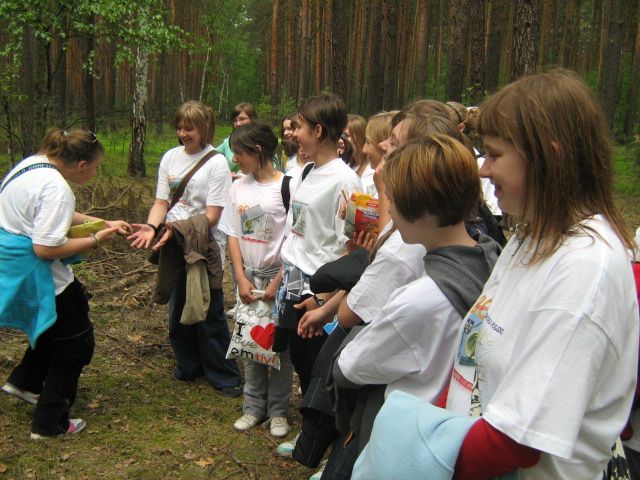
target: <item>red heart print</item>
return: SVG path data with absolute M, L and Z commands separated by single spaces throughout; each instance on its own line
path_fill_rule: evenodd
M 273 322 L 264 327 L 257 325 L 251 329 L 250 334 L 251 338 L 260 346 L 265 350 L 269 350 L 272 346 L 274 341 L 275 333 L 275 326 Z

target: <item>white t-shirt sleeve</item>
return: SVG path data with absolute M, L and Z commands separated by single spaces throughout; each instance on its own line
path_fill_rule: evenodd
M 396 302 L 388 305 L 382 312 L 383 317 L 377 322 L 366 327 L 344 348 L 338 360 L 341 371 L 348 380 L 359 385 L 374 384 L 387 385 L 402 377 L 418 371 L 419 360 L 414 349 L 414 344 L 398 330 L 397 325 L 405 325 L 408 309 L 403 305 Z
M 158 179 L 156 193 L 156 198 L 163 200 L 169 201 L 170 188 L 169 186 L 167 164 L 169 160 L 169 156 L 171 151 L 166 153 L 161 160 L 158 171 Z
M 213 157 L 210 162 L 208 174 L 208 186 L 206 202 L 207 206 L 225 207 L 232 181 L 229 168 L 223 155 L 218 154 Z
M 72 191 L 67 188 L 61 188 L 52 184 L 47 184 L 40 194 L 39 206 L 36 210 L 33 222 L 33 231 L 31 237 L 34 244 L 54 247 L 62 245 L 67 242 L 67 233 L 70 227 L 75 209 L 75 202 Z
M 237 213 L 237 207 L 235 199 L 238 182 L 232 185 L 227 201 L 223 209 L 218 226 L 219 230 L 223 231 L 227 235 L 238 238 L 241 236 L 239 225 L 240 221 Z

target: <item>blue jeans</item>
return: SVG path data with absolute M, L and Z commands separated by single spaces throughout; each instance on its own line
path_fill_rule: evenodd
M 224 310 L 222 289 L 212 289 L 209 309 L 205 321 L 192 325 L 183 325 L 179 323 L 185 303 L 186 279 L 186 273 L 183 269 L 179 274 L 176 287 L 172 293 L 169 302 L 169 339 L 177 364 L 173 375 L 180 380 L 189 381 L 204 375 L 214 388 L 219 389 L 240 385 L 240 373 L 235 360 L 229 360 L 225 358 L 230 341 L 230 334 Z

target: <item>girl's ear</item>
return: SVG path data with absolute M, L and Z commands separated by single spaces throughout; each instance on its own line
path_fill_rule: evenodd
M 318 124 L 317 123 L 314 127 L 313 131 L 316 138 L 317 138 L 319 141 L 322 137 L 323 132 L 322 127 L 323 129 L 322 125 Z
M 77 167 L 80 172 L 83 172 L 88 165 L 88 162 L 85 160 L 81 160 L 77 162 Z

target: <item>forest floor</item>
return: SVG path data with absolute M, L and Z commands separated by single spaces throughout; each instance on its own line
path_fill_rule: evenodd
M 282 480 L 307 478 L 313 471 L 275 454 L 276 440 L 269 436 L 268 425 L 241 434 L 233 429 L 233 421 L 242 413 L 242 398 L 230 399 L 220 396 L 205 381 L 184 384 L 172 378 L 173 359 L 167 336 L 167 307 L 150 304 L 155 268 L 146 261 L 144 252 L 131 252 L 124 240 L 118 239 L 97 252 L 86 262 L 73 269 L 94 295 L 91 302 L 96 341 L 94 359 L 81 376 L 78 397 L 71 413 L 88 421 L 87 429 L 79 435 L 39 442 L 28 440 L 33 407 L 0 394 L 0 479 L 157 479 Z M 133 221 L 143 221 L 154 194 L 155 179 L 134 180 L 103 173 L 77 192 L 78 210 L 107 218 L 123 218 Z M 619 148 L 617 152 L 615 196 L 631 228 L 640 227 L 640 185 L 635 151 Z M 0 329 L 0 379 L 4 379 L 19 361 L 26 345 L 25 336 L 19 332 Z M 300 419 L 296 409 L 299 398 L 295 389 L 290 405 L 291 438 L 300 429 Z M 229 278 L 225 277 L 225 305 L 229 308 L 233 302 Z

